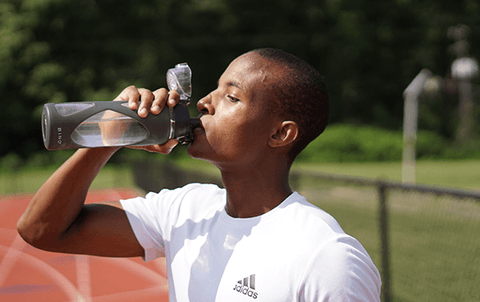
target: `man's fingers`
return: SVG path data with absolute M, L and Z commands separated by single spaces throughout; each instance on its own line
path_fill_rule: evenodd
M 138 108 L 138 115 L 143 118 L 145 118 L 150 110 L 154 97 L 153 93 L 150 90 L 142 88 L 137 90 L 140 94 L 140 104 Z
M 136 87 L 132 85 L 124 89 L 114 100 L 115 101 L 129 101 L 129 107 L 133 110 L 137 109 L 137 108 L 139 101 L 140 95 Z
M 179 100 L 180 100 L 180 96 L 176 90 L 172 90 L 168 92 L 169 97 L 168 98 L 168 103 L 167 101 L 168 106 L 173 107 L 178 104 Z
M 169 91 L 164 88 L 158 89 L 153 92 L 147 89 L 141 88 L 137 88 L 134 86 L 129 86 L 123 90 L 118 97 L 113 100 L 116 101 L 129 101 L 128 105 L 130 109 L 137 110 L 139 116 L 143 118 L 147 117 L 149 112 L 155 114 L 159 114 L 166 105 L 170 107 L 174 107 L 178 103 L 180 98 L 179 94 L 175 90 Z
M 151 112 L 154 114 L 159 114 L 165 105 L 166 101 L 168 98 L 169 93 L 168 92 L 164 87 L 153 92 L 154 98 L 151 108 Z

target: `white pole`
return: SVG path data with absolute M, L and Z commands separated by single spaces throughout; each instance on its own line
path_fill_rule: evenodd
M 415 154 L 417 131 L 418 109 L 418 97 L 423 90 L 424 82 L 433 74 L 427 69 L 423 69 L 414 79 L 409 85 L 404 92 L 404 122 L 403 145 L 402 174 L 402 182 L 407 183 L 415 183 L 415 168 L 416 170 Z
M 472 85 L 471 80 L 478 75 L 479 71 L 478 63 L 474 58 L 468 57 L 463 57 L 455 60 L 452 64 L 451 71 L 452 69 L 452 77 L 458 81 L 459 103 L 459 115 L 460 119 L 456 135 L 456 141 L 464 146 L 468 143 L 472 126 L 474 124 L 473 113 L 474 106 Z

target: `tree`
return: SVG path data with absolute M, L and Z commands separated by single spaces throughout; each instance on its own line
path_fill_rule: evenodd
M 193 100 L 199 99 L 213 89 L 218 78 L 228 63 L 237 56 L 254 48 L 267 47 L 279 48 L 297 55 L 317 68 L 324 77 L 328 87 L 331 100 L 331 123 L 344 122 L 368 124 L 398 130 L 402 128 L 403 112 L 402 92 L 421 69 L 428 68 L 434 73 L 443 76 L 448 76 L 453 56 L 446 51 L 451 42 L 446 35 L 447 28 L 462 21 L 472 28 L 470 55 L 480 58 L 480 20 L 477 16 L 480 0 L 464 0 L 459 2 L 395 0 L 326 0 L 322 1 L 306 0 L 183 0 L 147 1 L 77 0 L 8 0 L 0 3 L 0 35 L 2 43 L 0 50 L 0 102 L 5 116 L 1 121 L 0 156 L 14 151 L 24 157 L 42 149 L 40 129 L 40 111 L 43 103 L 85 100 L 110 100 L 126 86 L 132 84 L 154 89 L 165 85 L 165 72 L 175 64 L 187 60 L 193 71 Z M 425 102 L 420 109 L 419 125 L 448 137 L 453 136 L 452 125 L 456 121 L 454 96 L 443 96 L 431 102 Z

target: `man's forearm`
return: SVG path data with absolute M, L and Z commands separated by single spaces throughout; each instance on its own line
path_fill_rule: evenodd
M 118 149 L 114 148 L 99 148 L 95 149 L 80 149 L 59 168 L 42 186 L 35 195 L 24 213 L 17 224 L 17 228 L 21 236 L 29 243 L 40 248 L 42 244 L 48 244 L 49 241 L 57 240 L 70 226 L 79 214 L 84 203 L 87 192 L 93 180 L 99 172 L 112 156 Z

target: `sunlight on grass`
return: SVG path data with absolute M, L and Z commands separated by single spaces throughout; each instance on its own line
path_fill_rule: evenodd
M 0 174 L 0 195 L 13 194 L 22 194 L 35 193 L 41 186 L 53 173 L 57 167 L 51 167 L 40 169 L 30 170 L 12 174 Z M 98 175 L 94 180 L 90 188 L 93 189 L 121 188 L 135 188 L 131 171 L 127 167 L 122 167 L 107 165 Z
M 393 189 L 388 191 L 388 198 L 390 221 L 391 262 L 393 294 L 396 301 L 480 301 L 480 292 L 477 288 L 480 274 L 480 243 L 477 239 L 480 228 L 480 203 L 469 200 L 461 200 L 426 194 L 414 193 L 404 193 Z M 350 185 L 332 180 L 320 180 L 309 177 L 296 178 L 296 189 L 310 201 L 334 216 L 346 232 L 357 238 L 366 248 L 376 265 L 380 267 L 380 243 L 378 223 L 378 193 L 376 188 L 369 186 Z M 417 165 L 417 182 L 422 184 L 470 189 L 480 189 L 480 161 L 420 161 Z M 350 176 L 372 178 L 382 178 L 401 182 L 401 163 L 348 163 L 308 164 L 298 163 L 291 170 L 295 172 L 304 171 L 331 173 Z M 54 171 L 56 167 L 27 170 L 12 174 L 0 173 L 0 194 L 34 193 Z M 132 172 L 125 166 L 107 165 L 93 182 L 91 189 L 119 188 L 135 188 Z M 180 167 L 193 172 L 203 172 L 211 176 L 220 176 L 218 169 L 209 163 L 201 160 L 186 159 L 177 163 Z
M 463 161 L 418 161 L 416 167 L 416 180 L 417 184 L 444 186 L 471 189 L 480 189 L 480 161 L 476 160 L 467 160 Z M 376 178 L 381 178 L 396 181 L 401 181 L 402 177 L 402 167 L 400 162 L 380 162 L 378 163 L 297 163 L 292 167 L 292 171 L 299 171 L 303 170 L 330 173 L 359 177 Z
M 390 238 L 390 258 L 394 301 L 480 301 L 480 291 L 477 286 L 480 274 L 480 259 L 478 255 L 480 243 L 477 239 L 480 231 L 480 203 L 472 200 L 463 200 L 431 194 L 409 193 L 393 189 L 388 191 Z M 378 196 L 374 187 L 356 186 L 330 182 L 328 187 L 322 184 L 316 188 L 310 185 L 300 191 L 310 201 L 334 216 L 347 233 L 357 238 L 370 254 L 375 264 L 380 268 L 380 242 L 377 218 L 378 206 Z

